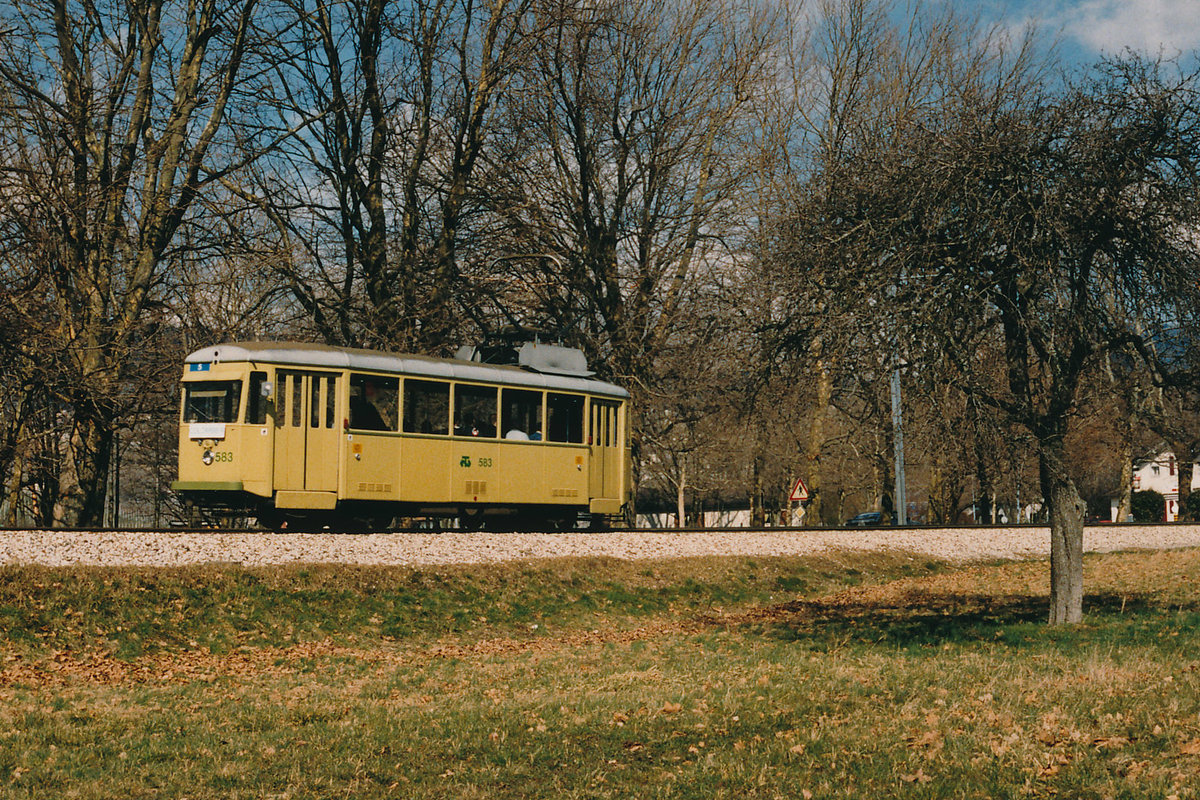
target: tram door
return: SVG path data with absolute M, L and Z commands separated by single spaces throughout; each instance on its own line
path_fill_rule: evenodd
M 275 449 L 276 490 L 309 491 L 336 491 L 339 437 L 337 409 L 338 390 L 341 376 L 329 373 L 316 373 L 280 370 L 277 374 L 277 407 Z
M 622 456 L 621 440 L 618 422 L 619 418 L 619 403 L 607 401 L 593 400 L 591 406 L 591 461 L 590 490 L 592 497 L 607 498 L 618 498 L 621 484 Z

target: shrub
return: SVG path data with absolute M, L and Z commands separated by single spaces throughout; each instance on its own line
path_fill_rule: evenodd
M 1132 496 L 1131 507 L 1132 518 L 1136 522 L 1164 522 L 1166 510 L 1165 497 L 1159 492 L 1151 490 L 1135 491 Z
M 1179 519 L 1187 521 L 1200 521 L 1200 490 L 1193 490 L 1187 497 L 1180 509 Z

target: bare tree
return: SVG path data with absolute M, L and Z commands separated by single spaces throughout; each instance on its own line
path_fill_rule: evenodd
M 243 82 L 242 67 L 252 39 L 256 0 L 201 0 L 184 4 L 163 0 L 127 0 L 109 4 L 83 0 L 15 0 L 1 13 L 0 23 L 15 31 L 0 44 L 0 99 L 0 146 L 7 156 L 0 165 L 0 199 L 11 228 L 5 259 L 25 259 L 39 265 L 58 323 L 55 331 L 65 370 L 58 398 L 67 416 L 56 521 L 65 524 L 98 524 L 102 513 L 115 418 L 120 414 L 121 386 L 164 269 L 163 255 L 204 189 L 232 164 L 215 160 L 230 105 L 255 92 Z
M 463 286 L 461 252 L 477 202 L 476 173 L 494 133 L 497 103 L 537 32 L 529 11 L 533 0 L 500 0 L 479 4 L 466 0 L 423 0 L 404 4 L 380 0 L 290 3 L 278 43 L 277 85 L 273 99 L 283 126 L 288 119 L 305 118 L 310 123 L 261 166 L 257 185 L 238 187 L 273 219 L 283 258 L 271 266 L 310 319 L 318 336 L 332 343 L 446 352 L 461 326 Z
M 758 115 L 775 86 L 775 48 L 779 41 L 778 11 L 731 0 L 679 0 L 667 4 L 633 0 L 618 4 L 554 4 L 543 10 L 557 20 L 535 53 L 534 67 L 521 75 L 506 103 L 510 129 L 518 133 L 495 158 L 503 158 L 508 168 L 496 172 L 494 213 L 508 251 L 545 257 L 503 260 L 494 300 L 531 328 L 547 331 L 583 348 L 602 374 L 629 387 L 639 408 L 654 403 L 661 355 L 691 340 L 685 330 L 695 305 L 718 296 L 707 287 L 728 286 L 739 265 L 746 231 L 746 193 L 760 167 Z M 636 484 L 645 422 L 669 419 L 665 407 L 642 417 L 633 435 Z
M 56 488 L 45 485 L 47 457 L 54 455 L 53 438 L 55 371 L 56 353 L 53 345 L 51 311 L 42 288 L 26 264 L 23 271 L 13 269 L 14 265 L 1 262 L 4 267 L 0 284 L 0 524 L 14 525 L 19 521 L 45 521 L 40 509 L 53 507 Z
M 824 214 L 825 197 L 839 192 L 837 171 L 824 168 L 886 144 L 908 116 L 937 99 L 937 67 L 975 33 L 972 24 L 959 18 L 952 7 L 937 8 L 915 3 L 898 10 L 886 0 L 823 0 L 807 8 L 807 29 L 788 49 L 792 75 L 781 116 L 791 121 L 780 142 L 788 160 L 772 190 L 788 208 L 773 219 L 818 219 Z M 802 467 L 810 494 L 808 519 L 824 519 L 825 449 L 833 424 L 839 381 L 853 376 L 864 358 L 872 363 L 871 372 L 878 372 L 880 358 L 891 358 L 895 353 L 866 352 L 861 343 L 864 335 L 874 342 L 890 341 L 891 334 L 879 319 L 865 326 L 853 306 L 863 298 L 861 292 L 838 284 L 827 276 L 847 268 L 847 262 L 868 254 L 849 254 L 846 245 L 832 250 L 809 240 L 796 247 L 797 235 L 786 230 L 777 232 L 774 253 L 764 256 L 762 281 L 787 297 L 788 314 L 763 326 L 769 352 L 781 351 L 803 363 L 815 386 L 803 450 Z M 878 468 L 890 472 L 885 451 L 872 454 Z M 890 437 L 880 435 L 878 443 L 890 447 Z
M 728 466 L 745 449 L 739 446 L 748 428 L 738 409 L 744 392 L 742 350 L 750 339 L 731 317 L 729 302 L 719 297 L 716 287 L 709 286 L 702 290 L 698 286 L 687 300 L 689 323 L 677 329 L 656 356 L 654 385 L 648 391 L 639 410 L 645 484 L 675 499 L 677 524 L 682 525 L 699 514 L 706 495 L 731 496 L 745 491 L 744 475 L 730 476 Z
M 892 309 L 913 362 L 941 369 L 944 378 L 1030 433 L 1036 442 L 1042 496 L 1051 522 L 1051 623 L 1077 622 L 1082 616 L 1082 523 L 1085 509 L 1071 475 L 1065 444 L 1083 380 L 1106 353 L 1132 345 L 1151 361 L 1181 349 L 1200 303 L 1200 290 L 1192 277 L 1197 251 L 1191 231 L 1197 220 L 1195 154 L 1200 143 L 1200 105 L 1194 76 L 1171 76 L 1163 65 L 1132 59 L 1103 63 L 1087 81 L 1053 92 L 1023 47 L 1010 60 L 1003 49 L 984 42 L 975 56 L 942 65 L 944 94 L 938 107 L 924 110 L 896 132 L 889 147 L 857 152 L 838 167 L 825 239 L 851 248 L 858 263 L 841 273 L 842 286 L 864 287 L 868 308 Z M 1003 353 L 1001 380 L 980 367 L 980 353 Z
M 521 270 L 512 277 L 537 303 L 537 324 L 577 335 L 593 356 L 601 355 L 613 375 L 636 382 L 644 377 L 656 348 L 679 322 L 681 309 L 695 280 L 730 251 L 720 237 L 729 233 L 738 190 L 745 187 L 749 110 L 767 86 L 773 30 L 769 19 L 752 14 L 739 21 L 732 8 L 711 0 L 683 0 L 668 13 L 658 4 L 639 2 L 578 9 L 538 52 L 538 69 L 513 99 L 512 112 L 528 122 L 525 138 L 509 156 L 515 168 L 499 214 L 514 232 L 513 243 L 530 253 L 554 253 L 558 258 L 509 262 Z

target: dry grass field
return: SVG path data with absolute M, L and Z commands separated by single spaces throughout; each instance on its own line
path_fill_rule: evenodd
M 866 798 L 1195 798 L 1200 792 L 1200 551 L 1089 556 L 1087 623 L 1071 630 L 1044 627 L 1048 566 L 1032 561 L 958 567 L 901 553 L 792 558 L 709 558 L 656 562 L 569 560 L 453 568 L 0 569 L 0 798 Z

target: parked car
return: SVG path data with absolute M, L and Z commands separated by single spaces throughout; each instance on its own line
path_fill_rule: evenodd
M 860 513 L 848 520 L 846 524 L 851 527 L 869 527 L 882 525 L 883 519 L 882 513 L 878 511 L 869 511 Z

